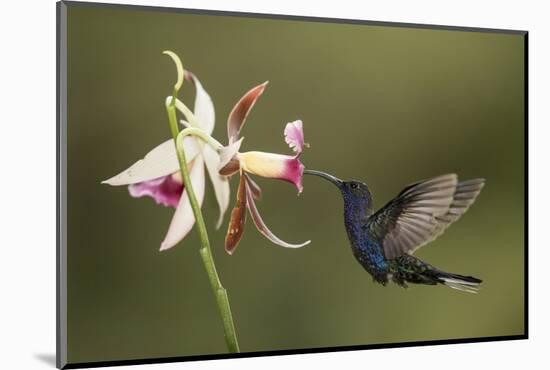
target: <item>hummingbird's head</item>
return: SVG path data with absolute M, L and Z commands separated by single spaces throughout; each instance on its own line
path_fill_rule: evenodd
M 347 205 L 356 205 L 360 207 L 369 208 L 371 203 L 371 194 L 366 184 L 357 180 L 344 181 L 325 172 L 305 169 L 304 174 L 314 175 L 325 179 L 332 183 L 338 187 L 344 199 L 344 203 Z
M 370 199 L 370 192 L 366 184 L 362 182 L 354 180 L 348 181 L 342 181 L 339 187 L 345 200 L 347 198 L 351 200 L 354 199 Z

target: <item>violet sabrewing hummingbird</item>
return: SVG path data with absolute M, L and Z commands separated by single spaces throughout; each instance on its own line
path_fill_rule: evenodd
M 455 289 L 476 293 L 482 280 L 474 277 L 444 272 L 417 258 L 412 255 L 417 249 L 437 238 L 446 228 L 463 214 L 475 200 L 484 185 L 485 180 L 480 178 L 459 182 L 456 174 L 448 174 L 417 182 L 406 186 L 393 200 L 374 213 L 372 197 L 367 185 L 359 181 L 344 181 L 324 172 L 305 169 L 304 174 L 314 175 L 326 179 L 338 187 L 344 200 L 344 223 L 354 256 L 367 272 L 372 275 L 374 281 L 384 285 L 390 280 L 402 287 L 407 287 L 407 283 L 433 285 L 442 284 Z

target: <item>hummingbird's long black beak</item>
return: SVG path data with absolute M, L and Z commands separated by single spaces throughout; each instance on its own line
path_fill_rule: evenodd
M 320 171 L 305 169 L 304 174 L 314 175 L 325 179 L 336 185 L 339 189 L 343 182 L 342 180 L 334 176 L 324 172 Z

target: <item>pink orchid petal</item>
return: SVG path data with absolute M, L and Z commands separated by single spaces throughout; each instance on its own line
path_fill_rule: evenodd
M 233 254 L 239 243 L 243 235 L 246 218 L 247 188 L 246 178 L 241 175 L 235 205 L 232 211 L 224 243 L 224 248 L 229 255 Z
M 238 153 L 237 157 L 240 163 L 241 168 L 246 172 L 263 177 L 279 179 L 292 183 L 297 187 L 299 193 L 303 191 L 302 180 L 304 166 L 297 157 L 272 153 L 260 152 L 252 152 Z
M 160 250 L 163 251 L 172 248 L 184 238 L 188 234 L 195 222 L 193 212 L 187 195 L 184 189 L 170 224 L 168 231 L 164 240 L 161 244 Z M 190 177 L 191 183 L 199 204 L 202 205 L 205 191 L 205 183 L 204 164 L 201 156 L 197 156 L 193 165 L 190 171 Z
M 285 127 L 284 131 L 285 141 L 294 152 L 299 156 L 302 152 L 305 144 L 304 139 L 303 124 L 301 120 L 296 120 L 296 121 L 288 123 Z
M 202 153 L 210 179 L 212 183 L 214 191 L 219 208 L 220 214 L 216 226 L 216 230 L 220 227 L 223 221 L 224 215 L 229 205 L 230 195 L 229 177 L 222 176 L 218 173 L 218 169 L 220 160 L 219 156 L 215 150 L 208 145 L 204 145 L 202 149 Z
M 283 247 L 290 248 L 299 248 L 304 246 L 310 243 L 310 240 L 300 244 L 294 244 L 288 243 L 282 240 L 273 234 L 265 224 L 259 213 L 254 201 L 254 197 L 251 191 L 247 187 L 246 198 L 246 203 L 252 219 L 258 231 L 273 243 Z
M 246 119 L 257 100 L 261 96 L 265 89 L 268 82 L 266 82 L 255 87 L 246 92 L 236 104 L 229 115 L 227 125 L 229 144 L 235 141 L 239 138 L 240 132 L 245 123 Z
M 138 198 L 146 196 L 153 198 L 157 204 L 160 204 L 169 207 L 176 207 L 183 191 L 183 184 L 178 179 L 178 178 L 172 175 L 168 175 L 160 178 L 130 185 L 128 187 L 130 195 L 135 198 Z
M 179 166 L 174 141 L 171 139 L 162 143 L 146 154 L 144 158 L 138 161 L 125 170 L 111 178 L 101 183 L 117 186 L 135 184 L 157 179 L 179 171 Z M 187 161 L 190 162 L 196 157 L 200 150 L 196 138 L 190 137 L 184 138 L 184 148 Z

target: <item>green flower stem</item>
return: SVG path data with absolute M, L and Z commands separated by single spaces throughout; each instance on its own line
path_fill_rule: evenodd
M 211 145 L 221 145 L 201 130 L 196 128 L 188 128 L 179 133 L 176 112 L 176 100 L 177 90 L 175 87 L 173 98 L 167 108 L 171 132 L 175 141 L 180 168 L 185 190 L 190 202 L 194 215 L 202 246 L 200 252 L 204 266 L 207 272 L 210 284 L 216 298 L 217 303 L 223 322 L 225 340 L 229 352 L 236 353 L 240 352 L 228 297 L 226 290 L 222 285 L 218 275 L 211 251 L 208 235 L 205 223 L 189 177 L 189 173 L 183 145 L 184 136 L 195 135 Z

